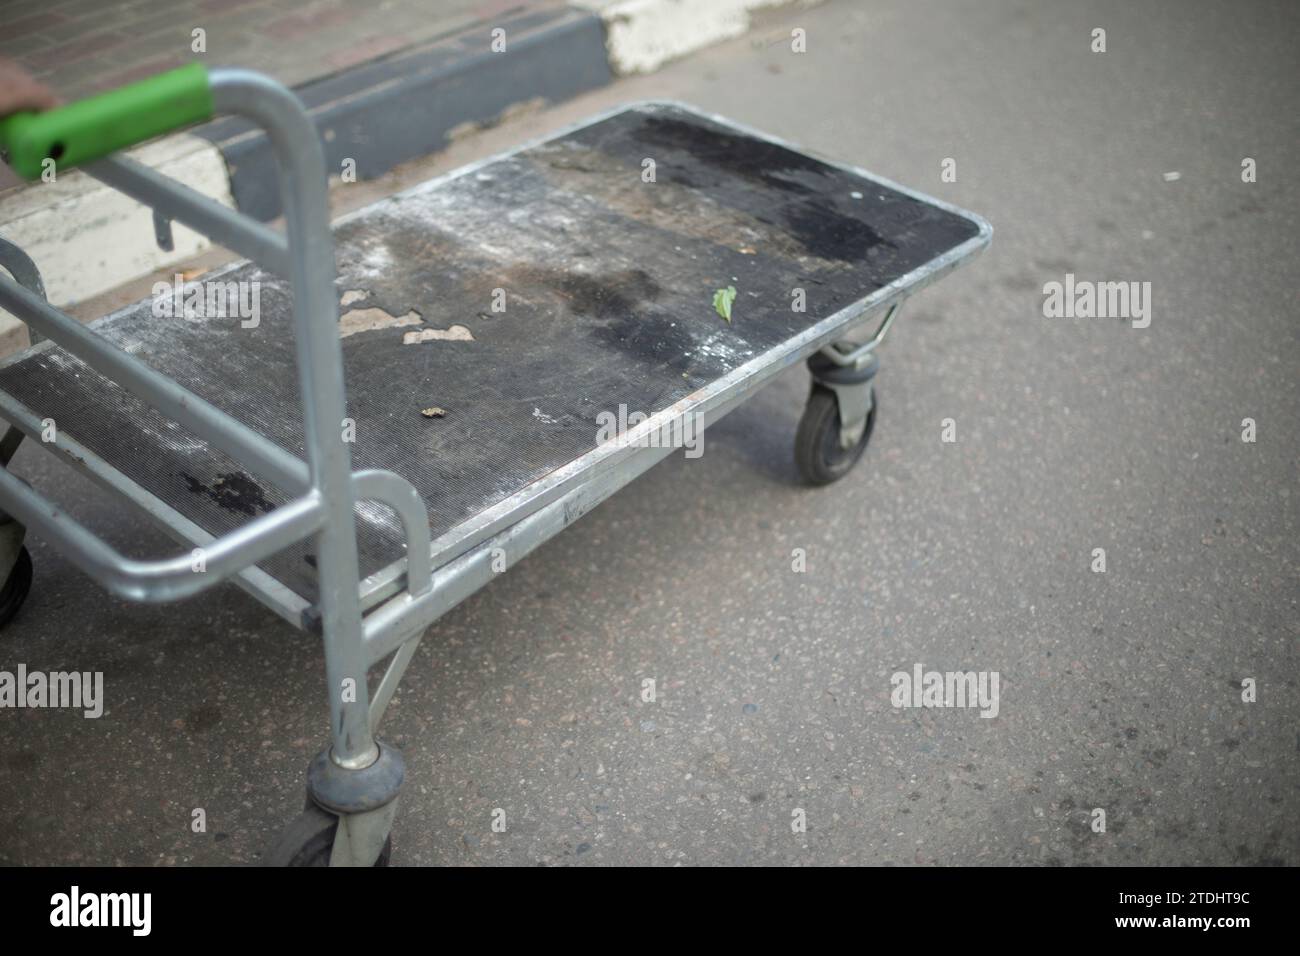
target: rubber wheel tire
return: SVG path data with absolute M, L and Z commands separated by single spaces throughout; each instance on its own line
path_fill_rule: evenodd
M 29 594 L 33 577 L 33 568 L 31 558 L 27 548 L 23 546 L 11 571 L 0 592 L 0 629 L 8 624 L 17 614 Z
M 873 431 L 877 408 L 874 389 L 872 391 L 872 405 L 860 439 L 852 448 L 845 449 L 840 446 L 840 418 L 837 399 L 833 390 L 820 386 L 814 386 L 797 430 L 795 445 L 795 460 L 802 478 L 809 484 L 819 486 L 830 484 L 847 474 L 864 453 Z
M 338 817 L 313 805 L 307 809 L 284 830 L 276 846 L 264 861 L 264 865 L 274 867 L 328 867 L 338 823 Z M 390 833 L 373 867 L 388 867 L 391 858 L 392 842 Z

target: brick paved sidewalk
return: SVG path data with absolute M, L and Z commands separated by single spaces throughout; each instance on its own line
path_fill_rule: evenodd
M 558 0 L 293 0 L 5 0 L 0 28 L 0 55 L 13 57 L 69 100 L 127 83 L 198 59 L 210 64 L 254 68 L 295 86 L 510 13 L 562 5 Z M 192 52 L 193 30 L 205 30 L 206 53 Z
M 106 90 L 197 60 L 213 65 L 252 68 L 294 87 L 483 23 L 485 28 L 499 17 L 564 5 L 560 0 L 286 0 L 4 0 L 0 20 L 0 55 L 16 59 L 68 101 Z M 17 177 L 0 163 L 0 193 L 19 184 Z M 192 52 L 193 30 L 203 29 L 206 53 Z

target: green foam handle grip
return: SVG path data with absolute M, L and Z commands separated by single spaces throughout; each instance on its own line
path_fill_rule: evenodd
M 31 181 L 41 176 L 46 159 L 52 159 L 57 171 L 103 157 L 156 136 L 212 117 L 213 103 L 206 67 L 197 62 L 123 87 L 40 113 L 22 112 L 0 120 L 0 149 L 5 152 L 9 165 L 22 177 Z

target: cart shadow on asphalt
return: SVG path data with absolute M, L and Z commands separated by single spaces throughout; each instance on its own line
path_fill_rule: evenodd
M 725 448 L 725 453 L 739 458 L 757 474 L 774 484 L 790 488 L 803 488 L 795 463 L 793 453 L 796 429 L 806 401 L 809 386 L 807 372 L 801 368 L 783 373 L 726 416 L 705 428 L 702 458 L 707 459 L 713 446 Z
M 20 731 L 0 735 L 0 844 L 0 863 L 252 864 L 300 805 L 305 765 L 325 741 L 324 661 L 318 642 L 298 633 L 231 583 L 183 601 L 159 605 L 135 604 L 107 595 L 53 549 L 33 539 L 35 582 L 29 602 L 2 636 L 5 662 L 43 670 L 103 671 L 105 678 L 105 719 L 88 721 L 62 710 L 25 711 Z M 427 763 L 458 742 L 440 737 L 439 725 L 453 722 L 456 698 L 494 699 L 508 679 L 470 670 L 470 680 L 451 687 L 442 664 L 445 658 L 517 660 L 529 653 L 528 630 L 515 627 L 516 608 L 538 604 L 538 594 L 566 595 L 574 589 L 574 554 L 587 553 L 598 562 L 637 559 L 638 544 L 609 530 L 640 506 L 636 495 L 616 496 L 434 623 L 400 689 L 388 723 L 411 760 Z M 705 483 L 798 488 L 790 447 L 807 386 L 803 369 L 775 381 L 708 430 L 702 460 L 687 461 L 680 451 L 637 481 L 653 500 L 671 500 L 696 480 L 677 469 L 706 469 Z M 33 447 L 20 450 L 16 471 L 70 505 L 69 511 L 124 553 L 142 558 L 173 553 L 177 545 L 160 531 L 115 507 L 105 492 Z M 689 535 L 692 515 L 670 511 L 661 516 L 667 538 Z M 210 832 L 195 835 L 187 824 L 193 806 L 208 807 Z M 435 789 L 431 807 L 421 800 L 410 814 L 435 820 L 443 810 Z M 553 601 L 535 610 L 548 622 L 565 614 Z M 435 735 L 432 742 L 411 725 L 412 718 Z M 382 673 L 382 664 L 371 671 L 372 685 Z

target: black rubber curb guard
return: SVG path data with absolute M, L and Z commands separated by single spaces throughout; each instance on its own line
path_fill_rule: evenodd
M 566 7 L 503 18 L 471 27 L 411 51 L 365 64 L 296 89 L 314 118 L 324 146 L 327 168 L 337 175 L 345 158 L 355 160 L 357 179 L 372 179 L 401 163 L 446 148 L 450 131 L 465 123 L 491 123 L 512 105 L 540 98 L 553 104 L 606 84 L 613 79 L 606 54 L 604 28 L 598 14 Z M 239 210 L 266 222 L 282 212 L 273 157 L 267 136 L 244 120 L 224 118 L 193 131 L 214 143 L 225 157 L 234 201 Z M 506 52 L 491 52 L 492 29 L 505 29 Z

